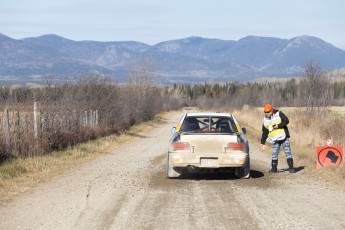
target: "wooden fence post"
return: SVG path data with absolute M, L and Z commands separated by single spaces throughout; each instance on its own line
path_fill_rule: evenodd
M 92 127 L 93 127 L 93 112 L 94 111 L 90 110 L 89 122 L 89 126 Z
M 25 147 L 24 153 L 25 152 L 26 155 L 28 155 L 29 151 L 29 126 L 28 122 L 29 122 L 28 114 L 25 114 L 25 132 L 26 140 L 24 148 Z
M 38 137 L 38 125 L 37 110 L 37 102 L 34 102 L 34 136 L 36 140 Z
M 6 155 L 10 157 L 12 156 L 11 142 L 10 131 L 9 114 L 7 107 L 5 110 L 5 125 L 6 141 Z
M 98 126 L 98 110 L 96 110 L 96 126 Z
M 15 154 L 18 156 L 20 153 L 20 121 L 19 112 L 18 110 L 15 114 L 15 142 L 14 140 L 15 144 Z

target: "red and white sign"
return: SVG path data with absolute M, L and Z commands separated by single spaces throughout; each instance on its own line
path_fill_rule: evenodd
M 326 146 L 333 146 L 333 140 L 332 139 L 328 139 L 326 142 Z

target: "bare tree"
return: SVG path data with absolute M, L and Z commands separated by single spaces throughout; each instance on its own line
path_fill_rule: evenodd
M 153 116 L 155 107 L 154 103 L 153 105 L 154 89 L 153 87 L 156 83 L 157 79 L 153 72 L 153 67 L 151 59 L 145 59 L 140 62 L 136 63 L 136 65 L 131 69 L 129 73 L 133 89 L 134 97 L 133 99 L 135 108 L 135 114 L 136 118 L 142 117 L 143 119 L 147 119 Z
M 330 93 L 330 84 L 327 78 L 324 74 L 322 70 L 321 64 L 317 61 L 312 59 L 307 62 L 305 69 L 305 78 L 301 81 L 300 94 L 305 103 L 305 105 L 309 111 L 316 111 L 314 110 L 320 111 L 324 108 L 329 105 Z
M 153 67 L 152 60 L 150 59 L 145 59 L 135 63 L 135 64 L 131 69 L 129 72 L 130 80 L 131 78 L 131 83 L 135 85 L 146 86 L 150 86 L 155 84 L 155 80 L 157 80 L 154 75 L 153 72 Z

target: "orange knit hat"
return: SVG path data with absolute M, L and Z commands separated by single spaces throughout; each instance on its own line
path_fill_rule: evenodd
M 265 113 L 273 111 L 272 110 L 272 105 L 270 104 L 266 104 L 264 108 L 264 111 Z

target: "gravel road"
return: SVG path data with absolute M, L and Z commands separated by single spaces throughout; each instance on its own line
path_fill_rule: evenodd
M 166 179 L 166 156 L 171 127 L 175 126 L 182 114 L 175 113 L 144 136 L 139 135 L 129 142 L 117 147 L 113 151 L 75 169 L 69 171 L 48 183 L 42 184 L 12 201 L 0 205 L 0 229 L 192 229 L 345 229 L 345 192 L 320 183 L 308 177 L 305 168 L 294 174 L 283 172 L 272 174 L 267 173 L 270 163 L 270 156 L 259 151 L 257 147 L 258 140 L 249 140 L 251 144 L 251 178 L 239 180 L 230 173 L 190 174 L 180 179 Z M 287 167 L 284 161 L 279 168 Z

